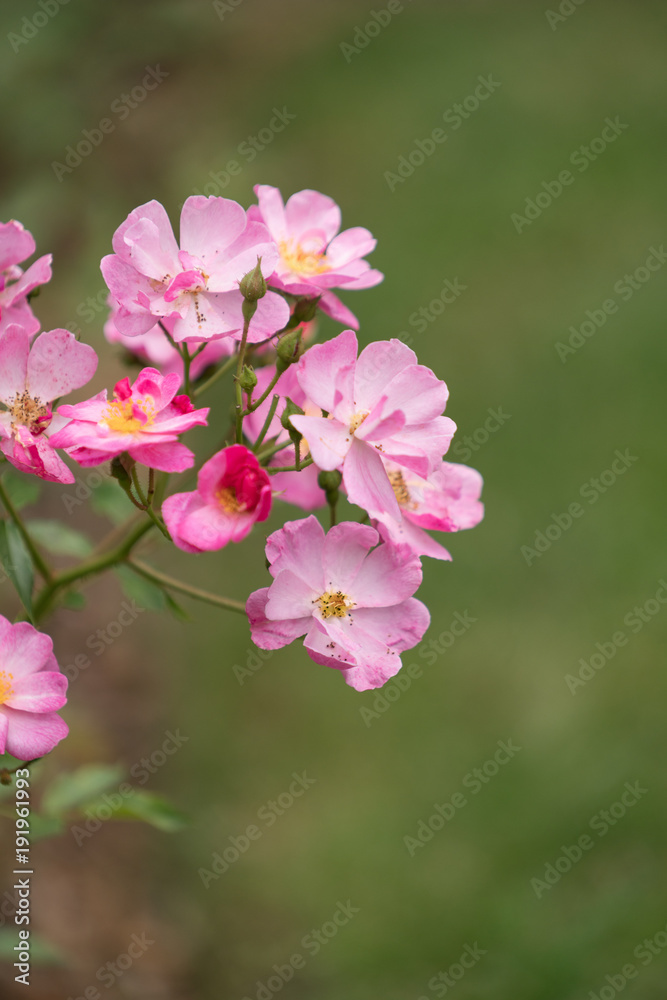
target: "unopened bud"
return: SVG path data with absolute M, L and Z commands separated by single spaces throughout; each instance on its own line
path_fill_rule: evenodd
M 290 399 L 286 397 L 285 406 L 280 418 L 283 428 L 289 432 L 295 432 L 296 430 L 291 423 L 290 418 L 295 415 L 304 415 L 304 410 L 296 404 Z
M 114 458 L 111 462 L 110 475 L 117 480 L 124 490 L 129 490 L 132 484 L 131 473 L 135 463 L 128 453 L 124 453 Z
M 267 285 L 261 270 L 261 257 L 258 256 L 255 268 L 244 276 L 239 283 L 239 288 L 246 301 L 254 303 L 265 295 L 267 291 Z
M 284 372 L 292 364 L 297 362 L 303 352 L 303 345 L 301 339 L 301 331 L 297 329 L 287 333 L 280 338 L 277 345 L 277 358 L 276 367 L 279 372 Z
M 315 318 L 320 300 L 320 296 L 315 298 L 299 298 L 295 304 L 292 314 L 291 321 L 294 326 L 302 323 L 309 322 Z
M 340 471 L 336 470 L 330 471 L 321 471 L 318 476 L 318 485 L 324 490 L 327 495 L 337 493 L 339 487 L 342 481 L 342 475 Z
M 250 394 L 256 386 L 258 381 L 257 376 L 251 366 L 244 365 L 239 379 L 239 383 L 243 391 Z

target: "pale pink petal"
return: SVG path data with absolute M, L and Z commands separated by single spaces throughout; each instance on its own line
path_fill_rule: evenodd
M 47 254 L 35 261 L 21 276 L 18 280 L 7 287 L 0 298 L 3 307 L 12 305 L 29 294 L 33 289 L 50 281 L 52 274 L 51 266 L 52 254 Z
M 226 259 L 224 255 L 225 250 L 246 228 L 246 214 L 243 208 L 235 201 L 221 197 L 190 196 L 185 202 L 181 211 L 180 222 L 180 240 L 182 248 L 201 260 L 206 274 L 213 275 L 218 272 L 220 261 Z
M 332 471 L 341 467 L 353 443 L 353 439 L 348 428 L 339 422 L 319 417 L 311 417 L 298 415 L 290 418 L 293 425 L 303 436 L 307 441 L 314 463 L 322 470 Z
M 41 670 L 49 664 L 53 656 L 53 642 L 50 636 L 40 632 L 27 622 L 12 624 L 0 615 L 0 668 L 16 678 L 25 678 Z
M 445 407 L 448 397 L 448 390 L 446 384 L 437 378 L 431 370 L 422 365 L 410 365 L 393 377 L 384 390 L 391 404 L 392 409 L 400 409 L 406 414 L 406 422 L 410 424 L 424 424 L 440 416 Z
M 416 523 L 409 519 L 404 513 L 399 523 L 390 518 L 386 517 L 375 522 L 383 539 L 395 545 L 406 545 L 418 556 L 425 556 L 444 561 L 451 561 L 451 554 Z
M 192 451 L 180 442 L 170 442 L 157 444 L 144 444 L 137 446 L 133 446 L 128 449 L 131 456 L 139 463 L 165 472 L 181 472 L 193 466 L 195 457 Z
M 44 756 L 52 751 L 56 745 L 68 735 L 69 729 L 65 722 L 55 713 L 38 714 L 15 710 L 4 704 L 0 709 L 0 714 L 6 716 L 8 725 L 5 751 L 20 760 L 32 760 Z
M 354 599 L 359 607 L 374 608 L 391 606 L 400 603 L 413 595 L 422 582 L 422 570 L 420 561 L 410 550 L 384 543 L 372 551 L 365 560 L 354 581 Z
M 324 545 L 323 560 L 325 567 L 325 587 L 328 592 L 340 590 L 346 593 L 352 587 L 358 572 L 370 549 L 376 546 L 379 540 L 377 531 L 368 525 L 364 525 L 353 522 L 348 522 L 332 527 L 327 534 Z
M 21 394 L 25 389 L 28 358 L 30 349 L 30 337 L 24 328 L 12 324 L 0 337 L 0 400 L 10 405 L 16 394 Z
M 262 219 L 268 228 L 273 238 L 278 241 L 287 239 L 288 233 L 283 200 L 279 189 L 265 185 L 256 185 L 254 190 L 259 202 L 258 208 Z
M 300 359 L 297 369 L 297 379 L 307 397 L 314 403 L 330 413 L 335 407 L 335 377 L 340 368 L 355 363 L 357 355 L 357 339 L 353 330 L 346 330 L 328 342 L 312 346 Z
M 341 223 L 341 213 L 339 207 L 332 198 L 313 190 L 306 189 L 292 195 L 288 200 L 285 206 L 285 220 L 290 235 L 299 239 L 314 230 L 321 231 L 324 244 L 329 243 L 339 231 Z
M 249 596 L 246 606 L 253 642 L 261 649 L 276 649 L 284 647 L 307 632 L 312 620 L 310 617 L 294 620 L 269 621 L 266 617 L 265 612 L 269 588 L 264 588 L 254 592 Z
M 266 545 L 266 555 L 271 565 L 269 570 L 274 578 L 281 572 L 289 570 L 308 583 L 311 588 L 320 594 L 324 592 L 324 573 L 322 559 L 325 532 L 317 519 L 312 515 L 307 518 L 286 523 L 283 527 L 269 536 Z
M 335 320 L 355 330 L 359 330 L 359 322 L 357 318 L 342 302 L 339 298 L 330 291 L 325 291 L 321 297 L 319 303 L 319 307 L 325 313 Z
M 184 551 L 191 553 L 198 553 L 202 551 L 201 547 L 190 544 L 184 540 L 180 533 L 180 526 L 184 516 L 192 503 L 199 500 L 196 492 L 174 494 L 165 499 L 161 509 L 165 523 L 175 545 Z
M 356 258 L 362 258 L 375 249 L 377 242 L 366 228 L 354 227 L 344 231 L 333 239 L 327 248 L 327 262 L 336 270 Z
M 27 368 L 27 388 L 30 394 L 44 402 L 49 402 L 85 385 L 94 376 L 98 362 L 97 355 L 93 348 L 86 344 L 78 342 L 74 334 L 64 329 L 56 329 L 42 334 L 34 341 L 29 357 Z
M 386 513 L 397 519 L 401 516 L 396 498 L 381 458 L 374 447 L 355 438 L 345 460 L 343 471 L 343 481 L 350 501 L 360 506 L 372 515 Z
M 25 260 L 35 252 L 36 244 L 30 232 L 25 229 L 21 223 L 15 220 L 0 224 L 0 272 L 4 271 L 9 267 Z
M 371 410 L 381 395 L 388 394 L 388 386 L 392 380 L 409 366 L 416 365 L 417 361 L 415 353 L 400 340 L 394 338 L 389 341 L 373 342 L 360 352 L 356 369 L 354 395 L 359 409 Z
M 285 570 L 278 574 L 269 590 L 268 598 L 265 610 L 266 617 L 271 620 L 296 619 L 312 615 L 317 599 L 323 593 L 316 590 L 301 577 L 290 570 Z
M 178 255 L 179 249 L 175 239 L 170 221 L 164 207 L 158 202 L 153 200 L 133 210 L 113 236 L 113 250 L 126 262 L 132 264 L 141 273 L 158 281 L 164 281 L 167 276 L 173 276 L 181 270 Z
M 66 693 L 68 684 L 67 677 L 59 672 L 43 671 L 21 678 L 15 678 L 12 685 L 13 692 L 6 700 L 5 704 L 9 707 L 26 712 L 36 712 L 40 713 L 56 711 L 64 706 L 67 700 Z

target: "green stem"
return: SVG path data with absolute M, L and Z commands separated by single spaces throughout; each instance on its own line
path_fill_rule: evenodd
M 280 398 L 276 393 L 273 398 L 270 408 L 263 426 L 255 442 L 253 451 L 254 450 L 256 454 L 264 440 L 276 411 L 277 405 Z
M 238 355 L 235 382 L 236 404 L 235 410 L 236 414 L 236 443 L 242 443 L 243 439 L 243 433 L 242 429 L 243 419 L 243 392 L 240 381 L 243 370 L 250 320 L 256 309 L 256 303 L 254 303 L 254 308 L 251 313 L 246 313 L 244 308 L 244 323 L 240 347 Z M 244 302 L 244 306 L 250 306 L 251 303 Z
M 193 397 L 197 398 L 208 389 L 233 367 L 236 362 L 236 355 L 233 355 L 222 365 L 203 383 L 194 390 Z
M 15 524 L 25 543 L 35 566 L 47 584 L 53 580 L 53 573 L 39 552 L 35 545 L 15 507 L 14 507 L 4 486 L 0 480 L 0 500 L 6 509 L 11 519 Z
M 242 412 L 242 417 L 248 416 L 249 414 L 253 412 L 263 403 L 275 386 L 283 373 L 278 370 L 267 388 L 258 399 L 249 404 L 246 410 Z
M 173 578 L 140 561 L 132 559 L 126 559 L 128 565 L 138 573 L 147 579 L 160 585 L 198 600 L 207 603 L 243 614 L 246 613 L 244 604 L 240 602 L 205 591 Z
M 298 467 L 295 465 L 283 467 L 266 467 L 265 471 L 269 474 L 275 474 L 280 472 L 301 471 L 313 464 L 312 456 L 309 455 Z
M 135 527 L 119 546 L 105 553 L 92 557 L 76 566 L 62 572 L 51 579 L 38 596 L 34 606 L 34 617 L 36 622 L 48 612 L 55 597 L 60 590 L 78 581 L 101 572 L 122 562 L 126 561 L 134 546 L 153 525 L 152 521 L 144 520 Z

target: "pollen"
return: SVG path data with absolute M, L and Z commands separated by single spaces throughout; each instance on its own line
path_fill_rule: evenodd
M 8 701 L 14 693 L 13 684 L 13 675 L 4 671 L 0 671 L 0 704 L 3 704 Z
M 151 425 L 155 418 L 155 408 L 148 400 L 136 401 L 130 398 L 125 400 L 113 400 L 107 407 L 102 417 L 102 421 L 113 431 L 119 433 L 136 433 Z M 137 417 L 135 408 L 141 411 L 145 416 L 144 420 Z
M 246 506 L 238 500 L 234 487 L 220 487 L 215 493 L 216 498 L 224 512 L 234 514 L 242 512 L 246 510 Z
M 345 618 L 348 614 L 351 608 L 355 606 L 353 601 L 346 595 L 340 591 L 327 591 L 313 602 L 318 604 L 323 618 L 335 617 L 340 618 Z
M 417 504 L 412 501 L 411 494 L 400 470 L 387 471 L 389 479 L 399 505 L 411 509 L 415 509 Z
M 312 275 L 324 273 L 330 271 L 331 267 L 327 261 L 325 252 L 304 250 L 300 244 L 293 246 L 293 240 L 279 242 L 279 248 L 282 259 L 291 270 L 303 275 Z
M 370 411 L 362 411 L 354 414 L 350 423 L 350 433 L 354 434 L 368 416 Z
M 13 422 L 26 426 L 34 433 L 38 434 L 45 430 L 50 422 L 49 407 L 37 397 L 32 397 L 26 389 L 23 393 L 17 393 L 10 406 Z

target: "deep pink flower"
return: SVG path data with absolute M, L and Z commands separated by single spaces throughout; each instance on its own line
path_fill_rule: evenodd
M 297 367 L 297 379 L 307 398 L 328 413 L 329 417 L 293 416 L 290 421 L 305 437 L 316 465 L 323 470 L 341 469 L 348 498 L 375 516 L 387 514 L 399 522 L 400 510 L 383 462 L 383 458 L 424 478 L 437 466 L 448 447 L 456 427 L 453 421 L 440 415 L 448 398 L 447 386 L 428 368 L 418 365 L 415 353 L 399 340 L 375 342 L 366 347 L 357 358 L 357 338 L 349 329 L 327 343 L 313 346 L 301 358 Z
M 230 542 L 238 542 L 247 536 L 255 522 L 267 520 L 271 506 L 271 485 L 269 476 L 260 466 L 256 456 L 243 445 L 235 444 L 220 451 L 204 464 L 198 473 L 197 491 L 172 495 L 165 500 L 162 509 L 165 522 L 175 544 L 185 551 L 194 553 L 221 549 Z
M 67 679 L 60 671 L 53 653 L 53 643 L 49 636 L 39 632 L 27 622 L 12 624 L 0 615 L 0 754 L 8 753 L 20 760 L 33 760 L 50 752 L 68 733 L 68 727 L 56 712 L 66 704 Z
M 427 608 L 412 596 L 421 583 L 422 573 L 419 559 L 406 547 L 399 548 L 387 543 L 379 544 L 378 532 L 370 526 L 352 522 L 344 522 L 332 528 L 326 536 L 317 519 L 312 515 L 306 519 L 289 523 L 268 537 L 266 551 L 274 583 L 250 595 L 247 606 L 253 641 L 262 649 L 278 649 L 305 635 L 305 649 L 315 662 L 342 670 L 347 683 L 359 691 L 380 687 L 401 668 L 400 653 L 419 642 L 428 626 L 430 618 Z
M 104 335 L 109 343 L 118 343 L 137 358 L 158 368 L 164 376 L 176 371 L 183 383 L 184 364 L 181 354 L 170 342 L 161 328 L 157 324 L 144 334 L 129 336 L 122 334 L 115 323 L 119 305 L 109 296 L 111 311 L 104 326 Z M 236 345 L 230 337 L 217 340 L 208 342 L 188 342 L 191 354 L 203 343 L 204 347 L 193 359 L 190 366 L 190 376 L 194 382 L 208 367 L 216 364 L 219 360 L 232 354 Z M 173 336 L 174 318 L 162 320 L 165 326 Z
M 78 342 L 72 333 L 61 328 L 43 333 L 32 343 L 29 331 L 13 323 L 0 336 L 0 400 L 8 409 L 0 412 L 0 448 L 8 460 L 18 468 L 52 481 L 70 483 L 75 481 L 73 474 L 53 449 L 52 438 L 64 422 L 52 414 L 51 403 L 57 398 L 85 385 L 94 374 L 97 366 L 97 357 L 93 348 Z
M 294 295 L 312 297 L 321 296 L 320 307 L 336 320 L 358 329 L 357 319 L 329 289 L 337 287 L 352 290 L 373 287 L 383 280 L 384 274 L 372 268 L 363 258 L 375 249 L 376 241 L 366 228 L 356 227 L 340 233 L 341 211 L 333 199 L 313 190 L 304 190 L 292 195 L 284 206 L 279 189 L 265 185 L 258 185 L 254 188 L 260 205 L 249 208 L 248 217 L 263 222 L 278 245 L 280 257 L 270 281 L 272 285 Z
M 454 532 L 476 526 L 484 517 L 484 506 L 479 500 L 483 484 L 482 476 L 475 470 L 464 465 L 442 461 L 426 479 L 388 463 L 384 463 L 401 512 L 400 522 L 386 515 L 377 520 L 377 527 L 383 537 L 398 545 L 408 545 L 416 555 L 445 560 L 451 560 L 449 552 L 428 534 L 427 530 Z
M 113 401 L 108 402 L 106 389 L 85 402 L 59 407 L 58 414 L 72 419 L 52 439 L 54 446 L 65 448 L 70 456 L 82 466 L 98 465 L 126 452 L 139 463 L 166 472 L 181 472 L 195 464 L 193 452 L 177 440 L 179 435 L 197 425 L 206 425 L 209 408 L 195 410 L 187 395 L 175 396 L 181 380 L 177 373 L 163 376 L 154 368 L 144 368 L 131 386 L 128 376 L 116 384 Z
M 41 323 L 33 314 L 27 300 L 28 294 L 38 286 L 48 282 L 52 277 L 51 266 L 52 256 L 48 254 L 43 256 L 36 261 L 24 272 L 18 265 L 34 253 L 37 246 L 32 236 L 19 222 L 13 220 L 7 223 L 0 223 L 0 334 L 11 324 L 18 324 L 23 326 L 32 337 L 39 329 Z
M 250 441 L 255 442 L 268 414 L 274 394 L 278 394 L 281 398 L 264 440 L 276 439 L 276 444 L 284 442 L 286 447 L 272 456 L 268 466 L 280 467 L 294 464 L 295 452 L 287 431 L 283 428 L 280 419 L 285 406 L 285 396 L 311 415 L 321 415 L 321 410 L 308 401 L 296 378 L 295 366 L 291 365 L 281 376 L 272 392 L 263 403 L 244 420 L 244 432 Z M 316 466 L 311 464 L 301 471 L 275 473 L 272 477 L 273 490 L 278 498 L 309 512 L 326 504 L 326 495 L 317 482 L 319 471 Z M 271 365 L 255 370 L 258 382 L 252 397 L 257 399 L 267 387 L 275 374 L 275 366 Z M 302 460 L 306 458 L 309 450 L 306 440 L 300 442 L 300 456 Z
M 104 257 L 101 264 L 102 273 L 118 306 L 116 325 L 121 333 L 130 337 L 147 333 L 160 318 L 173 317 L 173 336 L 176 342 L 210 340 L 232 335 L 239 339 L 243 326 L 242 308 L 243 298 L 238 287 L 240 279 L 256 266 L 258 256 L 262 258 L 262 272 L 269 276 L 278 258 L 277 248 L 264 225 L 249 220 L 243 208 L 234 201 L 220 197 L 191 196 L 183 205 L 180 222 L 181 250 L 176 241 L 166 211 L 160 203 L 152 201 L 135 209 L 115 233 L 113 241 L 114 254 Z M 257 310 L 250 324 L 249 342 L 257 342 L 282 329 L 289 319 L 289 308 L 282 296 L 269 291 L 257 304 Z

